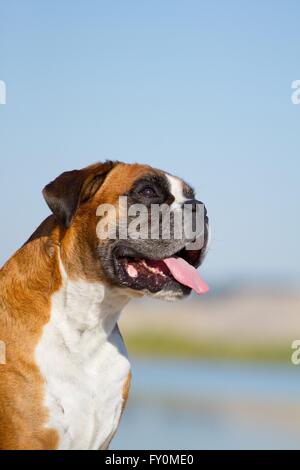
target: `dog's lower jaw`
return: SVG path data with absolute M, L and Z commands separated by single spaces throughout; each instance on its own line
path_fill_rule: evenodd
M 180 300 L 182 300 L 188 296 L 190 292 L 187 292 L 186 296 L 183 296 L 181 292 L 179 293 L 172 291 L 174 290 L 168 290 L 170 291 L 158 292 L 155 294 L 153 294 L 149 293 L 148 295 L 153 298 L 166 301 L 169 302 L 174 302 Z

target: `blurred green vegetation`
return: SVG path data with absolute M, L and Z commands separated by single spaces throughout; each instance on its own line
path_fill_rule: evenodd
M 261 362 L 284 362 L 290 364 L 292 352 L 289 345 L 277 344 L 248 344 L 214 341 L 209 341 L 205 342 L 178 336 L 167 332 L 149 331 L 126 334 L 125 336 L 126 344 L 129 354 L 139 357 L 185 358 L 194 359 L 210 359 Z

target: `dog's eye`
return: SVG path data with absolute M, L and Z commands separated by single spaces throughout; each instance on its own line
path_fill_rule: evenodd
M 145 186 L 140 192 L 139 190 L 139 194 L 147 198 L 149 198 L 156 197 L 157 195 L 156 191 L 151 187 L 149 186 Z

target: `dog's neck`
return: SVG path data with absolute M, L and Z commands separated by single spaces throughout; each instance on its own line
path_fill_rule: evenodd
M 103 332 L 103 337 L 108 337 L 116 325 L 121 311 L 130 298 L 126 292 L 119 288 L 111 287 L 83 266 L 82 255 L 79 263 L 75 252 L 72 258 L 73 246 L 69 247 L 69 253 L 63 241 L 65 235 L 52 216 L 45 220 L 31 237 L 17 253 L 18 261 L 13 257 L 3 268 L 1 272 L 8 275 L 0 277 L 0 285 L 3 291 L 17 290 L 28 293 L 40 301 L 32 306 L 32 310 L 26 316 L 22 314 L 22 309 L 15 311 L 13 296 L 7 296 L 6 303 L 9 308 L 23 323 L 30 324 L 39 322 L 40 326 L 45 325 L 50 319 L 52 307 L 55 302 L 59 304 L 56 310 L 61 317 L 61 321 L 76 331 L 79 337 L 96 329 Z M 22 302 L 22 295 L 18 302 Z
M 54 295 L 53 300 L 54 311 L 60 316 L 61 332 L 68 331 L 68 337 L 64 339 L 70 349 L 87 338 L 89 338 L 97 332 L 98 340 L 101 336 L 104 342 L 110 336 L 117 324 L 121 311 L 128 302 L 129 297 L 118 289 L 113 288 L 106 285 L 101 282 L 92 282 L 85 279 L 71 280 L 68 275 L 61 260 L 60 261 L 60 270 L 62 278 L 62 285 L 59 291 Z

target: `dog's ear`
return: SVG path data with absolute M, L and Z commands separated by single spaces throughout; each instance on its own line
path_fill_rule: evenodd
M 107 161 L 104 163 L 97 163 L 81 170 L 75 170 L 66 172 L 62 174 L 44 188 L 43 195 L 49 207 L 59 222 L 67 228 L 69 227 L 76 212 L 80 204 L 89 200 L 98 190 L 104 181 L 107 175 L 117 162 Z

